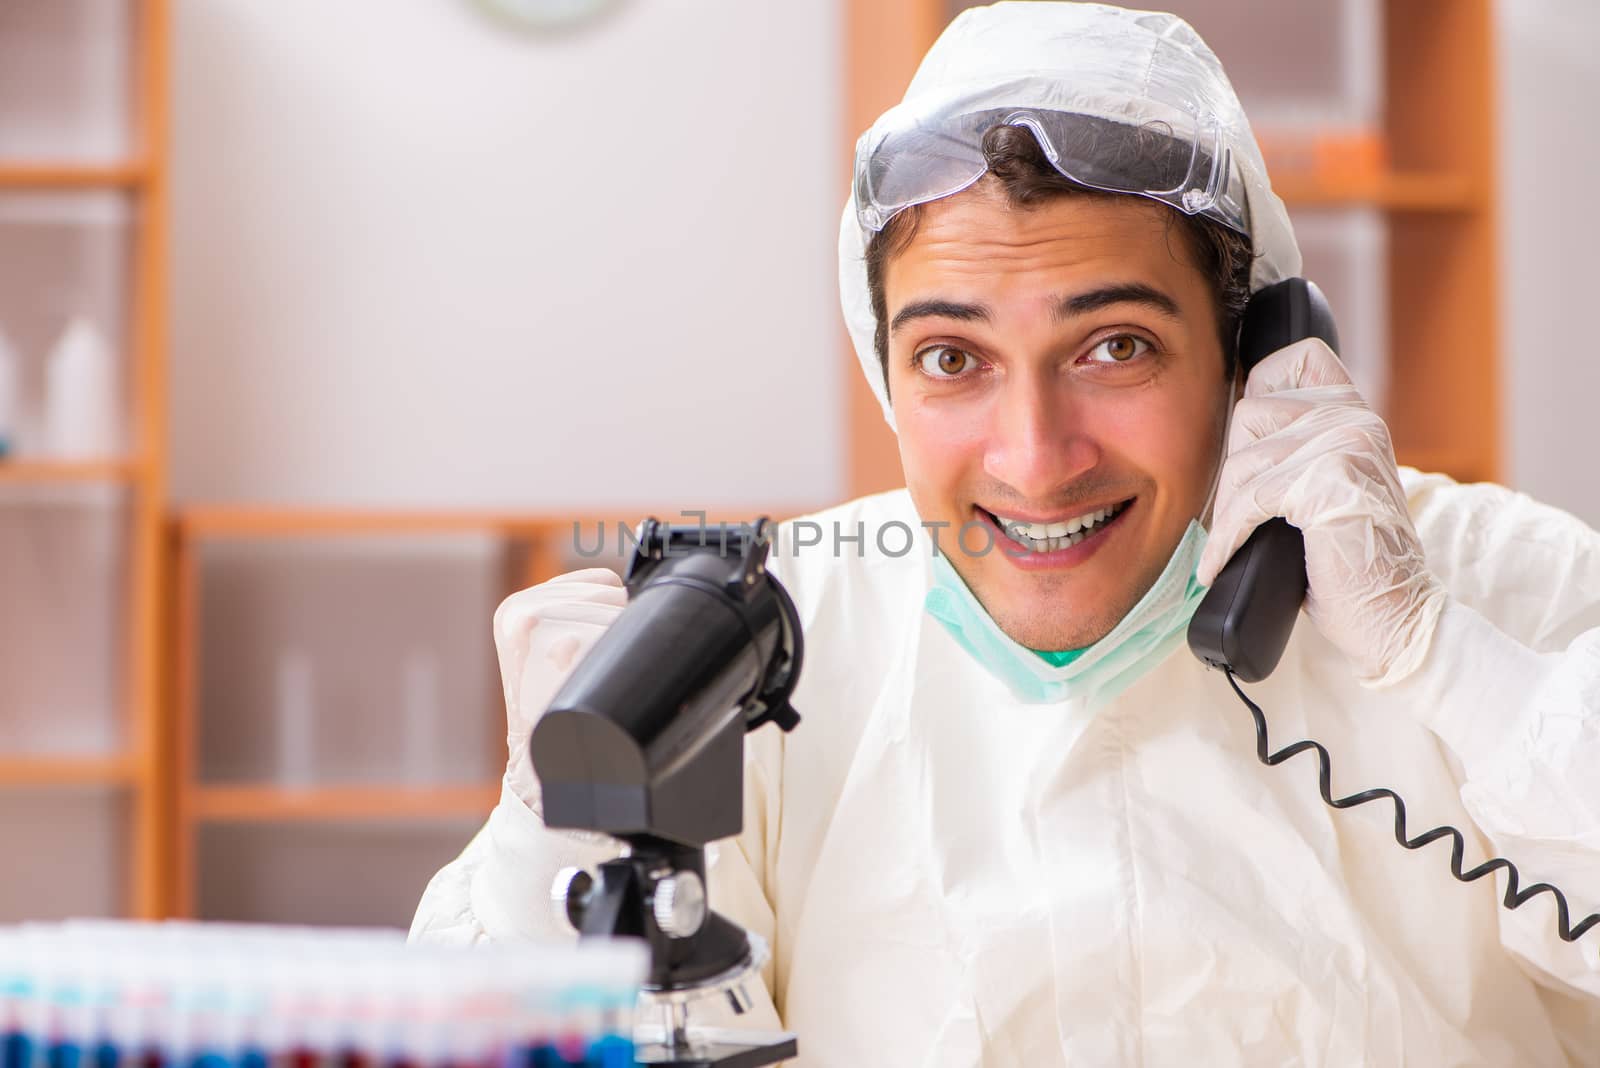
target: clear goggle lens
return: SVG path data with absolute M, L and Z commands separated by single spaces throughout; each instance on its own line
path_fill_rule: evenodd
M 955 194 L 976 182 L 988 170 L 982 146 L 987 132 L 1000 125 L 1028 128 L 1053 166 L 1068 179 L 1089 188 L 1151 197 L 1189 214 L 1204 214 L 1248 236 L 1249 230 L 1242 189 L 1222 125 L 1214 119 L 1132 124 L 1072 112 L 1033 108 L 999 107 L 933 117 L 890 114 L 858 143 L 855 171 L 855 198 L 858 220 L 864 231 L 879 232 L 900 210 Z

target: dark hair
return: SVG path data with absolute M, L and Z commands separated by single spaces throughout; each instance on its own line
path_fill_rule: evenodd
M 1207 217 L 1187 214 L 1173 209 L 1168 224 L 1169 242 L 1173 228 L 1178 229 L 1197 267 L 1212 285 L 1226 375 L 1231 378 L 1237 357 L 1237 337 L 1240 318 L 1250 296 L 1249 281 L 1253 255 L 1249 238 Z M 1023 127 L 1003 124 L 989 128 L 982 141 L 989 174 L 999 181 L 1012 206 L 1033 207 L 1063 195 L 1109 198 L 1127 195 L 1088 188 L 1062 175 L 1048 160 L 1031 131 Z M 867 243 L 865 260 L 869 297 L 876 322 L 874 345 L 888 391 L 887 355 L 888 328 L 884 277 L 889 260 L 907 248 L 915 236 L 920 207 L 914 206 L 897 214 Z

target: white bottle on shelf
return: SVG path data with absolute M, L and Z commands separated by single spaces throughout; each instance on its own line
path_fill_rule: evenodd
M 0 461 L 11 458 L 17 449 L 19 405 L 19 356 L 4 331 L 0 329 Z
M 45 433 L 48 452 L 58 458 L 109 458 L 120 451 L 119 404 L 115 358 L 103 335 L 86 317 L 78 316 L 70 322 L 48 356 L 45 373 Z

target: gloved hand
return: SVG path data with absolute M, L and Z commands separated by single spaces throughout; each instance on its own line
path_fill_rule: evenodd
M 509 758 L 505 778 L 513 793 L 536 813 L 541 813 L 540 790 L 528 749 L 532 729 L 582 655 L 588 651 L 626 606 L 627 594 L 618 575 L 606 568 L 591 568 L 564 574 L 509 596 L 497 609 L 494 618 L 494 635 L 507 711 Z
M 1279 515 L 1304 533 L 1309 588 L 1305 609 L 1315 627 L 1347 656 L 1361 680 L 1378 686 L 1396 683 L 1411 674 L 1424 659 L 1447 596 L 1442 584 L 1428 571 L 1421 542 L 1410 517 L 1386 423 L 1368 407 L 1335 354 L 1320 340 L 1309 338 L 1271 354 L 1253 369 L 1233 413 L 1208 541 L 1197 570 L 1198 581 L 1208 585 L 1259 524 Z

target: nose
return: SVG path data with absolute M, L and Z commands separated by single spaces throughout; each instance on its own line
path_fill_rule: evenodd
M 1010 487 L 1024 501 L 1050 501 L 1059 496 L 1059 490 L 1091 470 L 1100 461 L 1100 451 L 1086 432 L 1080 409 L 1084 401 L 1051 374 L 1024 375 L 1005 382 L 991 410 L 984 459 L 985 473 Z

